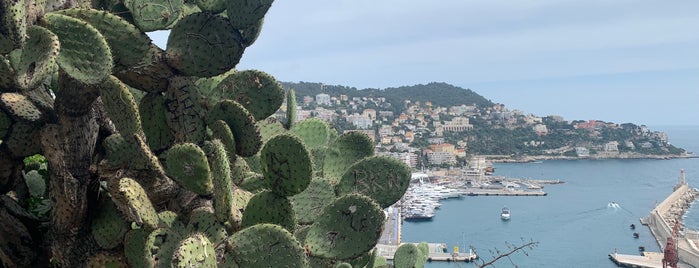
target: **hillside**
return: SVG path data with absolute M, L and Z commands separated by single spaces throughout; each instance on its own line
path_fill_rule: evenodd
M 319 83 L 307 82 L 282 82 L 283 87 L 294 89 L 298 98 L 305 96 L 314 96 L 321 93 L 325 93 L 334 96 L 342 94 L 352 97 L 372 97 L 376 98 L 381 97 L 386 98 L 387 102 L 393 104 L 393 110 L 396 112 L 401 112 L 403 107 L 400 103 L 404 100 L 408 99 L 423 102 L 430 101 L 433 105 L 445 107 L 456 106 L 463 104 L 469 105 L 474 104 L 479 107 L 489 107 L 493 105 L 491 101 L 471 90 L 462 88 L 445 83 L 432 82 L 432 83 L 381 89 L 375 89 L 371 88 L 359 90 L 357 88 L 338 85 L 327 85 Z

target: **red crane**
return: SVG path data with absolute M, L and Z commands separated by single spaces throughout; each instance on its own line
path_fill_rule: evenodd
M 664 256 L 662 260 L 663 268 L 677 268 L 679 259 L 678 256 L 678 248 L 677 239 L 679 231 L 679 223 L 676 222 L 673 228 L 673 232 L 672 236 L 668 237 L 666 246 L 664 252 Z

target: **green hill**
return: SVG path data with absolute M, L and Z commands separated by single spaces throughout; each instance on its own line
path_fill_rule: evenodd
M 435 82 L 410 86 L 404 86 L 392 88 L 378 89 L 369 88 L 360 90 L 356 88 L 338 85 L 327 85 L 319 83 L 307 82 L 282 82 L 284 88 L 289 88 L 294 89 L 298 98 L 303 98 L 303 96 L 314 96 L 321 93 L 325 93 L 334 96 L 342 94 L 352 97 L 381 97 L 386 98 L 386 101 L 394 105 L 394 111 L 399 112 L 404 108 L 400 104 L 405 100 L 418 101 L 422 102 L 431 101 L 433 105 L 445 107 L 456 106 L 464 104 L 474 104 L 479 107 L 490 107 L 494 103 L 469 89 L 466 89 L 448 84 Z

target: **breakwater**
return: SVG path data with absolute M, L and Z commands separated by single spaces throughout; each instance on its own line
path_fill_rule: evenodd
M 676 224 L 680 224 L 679 228 L 680 232 L 677 236 L 677 254 L 680 261 L 695 267 L 699 267 L 699 232 L 687 229 L 683 226 L 682 217 L 686 211 L 696 199 L 697 195 L 697 190 L 689 187 L 684 178 L 684 173 L 681 173 L 680 180 L 671 194 L 662 202 L 653 209 L 648 217 L 641 219 L 641 223 L 648 226 L 660 247 L 664 252 L 668 238 L 673 237 L 673 229 Z

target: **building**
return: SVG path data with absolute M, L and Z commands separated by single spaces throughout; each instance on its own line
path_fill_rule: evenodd
M 446 121 L 444 125 L 442 125 L 442 127 L 443 131 L 448 132 L 462 132 L 473 129 L 473 125 L 469 124 L 469 119 L 465 117 L 455 117 L 450 121 Z
M 369 117 L 362 115 L 357 114 L 353 114 L 348 116 L 347 116 L 346 120 L 355 126 L 360 129 L 367 129 L 372 127 L 373 121 Z
M 536 134 L 540 136 L 549 134 L 548 133 L 548 130 L 546 125 L 542 124 L 538 124 L 534 126 L 533 125 L 533 129 Z
M 376 120 L 377 116 L 376 110 L 372 109 L 365 109 L 362 113 L 362 115 L 368 117 L 372 120 Z
M 324 105 L 329 106 L 331 103 L 331 99 L 329 95 L 324 93 L 323 93 L 316 95 L 315 100 L 317 105 Z
M 589 157 L 590 155 L 590 153 L 588 149 L 584 147 L 577 147 L 576 146 L 575 151 L 578 157 Z
M 428 161 L 430 164 L 437 165 L 446 164 L 451 165 L 456 164 L 456 158 L 454 154 L 453 153 L 445 152 L 438 152 L 428 151 L 427 154 Z
M 619 152 L 618 145 L 619 147 L 619 143 L 616 141 L 612 141 L 607 143 L 604 145 L 604 151 L 610 153 L 617 153 Z

